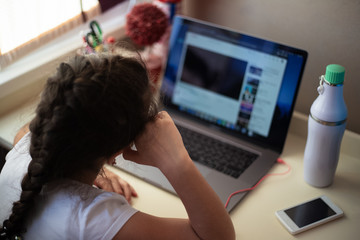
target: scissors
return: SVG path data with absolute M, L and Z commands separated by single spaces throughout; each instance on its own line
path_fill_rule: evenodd
M 90 27 L 91 31 L 90 32 L 86 34 L 85 38 L 87 43 L 91 48 L 95 49 L 102 44 L 103 39 L 102 38 L 102 31 L 97 21 L 91 21 L 90 23 Z

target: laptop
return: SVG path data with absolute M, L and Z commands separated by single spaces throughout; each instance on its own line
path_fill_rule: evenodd
M 161 96 L 166 110 L 171 115 L 181 134 L 190 156 L 204 177 L 225 204 L 230 194 L 238 190 L 254 186 L 272 167 L 283 150 L 300 82 L 307 58 L 306 51 L 245 34 L 223 27 L 183 16 L 175 16 L 169 43 L 169 51 L 161 88 Z M 139 177 L 161 188 L 176 194 L 169 182 L 157 168 L 118 161 L 118 167 Z M 232 197 L 227 207 L 227 211 L 231 211 L 248 192 L 244 192 Z

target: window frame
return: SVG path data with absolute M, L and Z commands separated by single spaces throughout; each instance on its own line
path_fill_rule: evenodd
M 112 8 L 81 25 L 76 27 L 59 37 L 47 43 L 8 66 L 0 72 L 0 115 L 9 111 L 21 102 L 23 103 L 34 96 L 29 93 L 24 95 L 19 93 L 30 85 L 43 81 L 49 77 L 60 62 L 67 60 L 69 56 L 76 54 L 77 50 L 83 46 L 83 42 L 79 34 L 82 31 L 88 31 L 90 21 L 95 20 L 99 22 L 104 34 L 104 40 L 110 35 L 116 39 L 121 39 L 125 37 L 125 32 L 126 14 L 132 1 L 125 1 L 118 4 Z M 145 0 L 137 0 L 136 3 L 147 1 Z M 13 97 L 22 98 L 14 101 Z
M 7 67 L 17 61 L 23 57 L 39 48 L 44 45 L 59 37 L 69 31 L 84 23 L 85 18 L 90 19 L 95 17 L 101 14 L 102 10 L 101 9 L 101 5 L 98 1 L 98 4 L 87 11 L 81 12 L 75 16 L 56 26 L 44 32 L 40 33 L 40 35 L 14 48 L 9 51 L 4 53 L 0 52 L 0 71 L 4 70 Z M 82 0 L 79 2 L 76 3 L 82 5 Z

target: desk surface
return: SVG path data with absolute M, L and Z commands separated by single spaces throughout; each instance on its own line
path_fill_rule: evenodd
M 303 181 L 303 153 L 305 145 L 305 139 L 289 133 L 284 151 L 281 156 L 292 168 L 291 172 L 285 175 L 269 177 L 243 199 L 230 214 L 233 221 L 236 232 L 237 239 L 346 239 L 358 239 L 360 232 L 360 173 L 360 159 L 346 154 L 341 154 L 334 182 L 329 188 L 313 188 Z M 321 195 L 327 195 L 344 211 L 345 216 L 342 218 L 294 236 L 290 235 L 280 223 L 275 216 L 275 211 L 291 206 Z M 180 199 L 170 193 L 164 191 L 118 169 L 114 170 L 119 173 L 124 179 L 131 183 L 138 193 L 139 197 L 133 200 L 133 206 L 142 211 L 159 216 L 174 217 L 187 217 L 185 210 L 182 205 Z M 287 167 L 277 163 L 270 171 L 270 173 L 281 172 L 285 171 Z
M 243 199 L 230 214 L 235 227 L 237 239 L 339 239 L 359 239 L 360 231 L 360 158 L 359 149 L 355 149 L 360 143 L 360 136 L 346 131 L 342 144 L 351 142 L 351 148 L 342 149 L 334 183 L 329 188 L 314 188 L 305 183 L 303 179 L 303 154 L 306 140 L 304 136 L 298 136 L 299 126 L 291 126 L 283 153 L 280 157 L 292 166 L 291 172 L 285 175 L 269 177 Z M 346 214 L 342 218 L 294 236 L 290 235 L 275 217 L 275 211 L 300 203 L 321 195 L 328 195 Z M 188 217 L 179 198 L 172 194 L 162 190 L 120 170 L 114 170 L 132 185 L 139 194 L 138 198 L 133 199 L 133 206 L 141 211 L 159 216 L 170 217 Z M 11 143 L 13 138 L 20 127 L 31 119 L 33 115 L 34 105 L 30 103 L 0 118 L 0 136 Z M 286 166 L 277 163 L 269 172 L 273 173 L 286 171 Z M 304 129 L 304 125 L 299 128 Z M 347 139 L 351 135 L 351 140 Z

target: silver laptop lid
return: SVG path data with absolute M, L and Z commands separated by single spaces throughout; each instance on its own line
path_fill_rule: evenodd
M 170 39 L 167 63 L 161 90 L 165 106 L 183 115 L 208 126 L 214 126 L 221 131 L 280 153 L 283 148 L 301 79 L 307 58 L 307 52 L 278 43 L 254 37 L 222 27 L 182 16 L 176 16 L 174 20 Z

